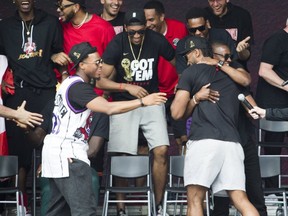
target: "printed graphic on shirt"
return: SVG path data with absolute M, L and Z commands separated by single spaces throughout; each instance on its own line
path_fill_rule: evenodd
M 115 33 L 115 34 L 119 34 L 119 33 L 123 32 L 123 25 L 119 26 L 113 26 Z
M 86 124 L 82 127 L 78 128 L 73 135 L 74 137 L 78 139 L 82 139 L 83 141 L 87 141 L 90 133 L 90 128 L 92 120 L 92 115 L 93 117 L 92 112 L 87 119 L 86 122 Z
M 18 60 L 23 59 L 27 59 L 35 57 L 42 57 L 43 51 L 41 48 L 38 52 L 37 50 L 37 46 L 36 43 L 32 41 L 32 37 L 28 37 L 27 40 L 27 42 L 23 45 L 22 49 L 23 47 L 24 54 L 20 54 Z
M 62 119 L 68 114 L 69 114 L 69 107 L 68 109 L 66 104 L 65 104 L 61 94 L 58 94 L 56 97 L 55 102 L 55 106 L 57 109 L 57 111 L 53 113 L 52 124 L 53 124 L 52 133 L 53 134 L 57 134 L 60 132 L 59 129 L 63 120 L 64 123 L 66 121 Z M 77 128 L 73 134 L 73 136 L 75 139 L 79 139 L 85 142 L 86 141 L 87 141 L 89 136 L 91 123 L 92 121 L 92 112 L 91 112 L 88 117 L 84 126 L 82 127 Z M 69 116 L 66 118 L 70 118 Z
M 180 39 L 178 38 L 174 38 L 172 42 L 175 47 L 177 47 L 177 45 Z
M 231 29 L 226 29 L 226 30 L 231 36 L 234 41 L 237 41 L 238 35 L 238 29 L 236 28 L 229 28 Z
M 145 59 L 137 60 L 132 60 L 132 63 L 128 58 L 124 58 L 121 62 L 121 65 L 125 72 L 125 74 L 124 79 L 129 82 L 134 81 L 139 82 L 151 80 L 153 75 L 153 66 L 154 58 Z

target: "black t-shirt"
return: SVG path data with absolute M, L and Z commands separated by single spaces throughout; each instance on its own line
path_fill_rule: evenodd
M 31 25 L 31 31 L 29 37 L 26 32 L 22 19 L 17 11 L 14 16 L 0 21 L 0 50 L 1 54 L 6 55 L 9 61 L 9 67 L 13 70 L 14 82 L 19 84 L 23 80 L 30 85 L 39 88 L 54 88 L 57 82 L 55 73 L 53 70 L 54 65 L 51 59 L 52 54 L 54 54 L 63 51 L 63 35 L 60 23 L 57 17 L 52 16 L 41 10 L 35 9 L 34 11 L 35 15 Z
M 288 80 L 288 33 L 283 30 L 279 30 L 264 42 L 262 53 L 261 62 L 267 63 L 273 65 L 273 69 L 277 74 L 280 77 L 284 80 Z M 287 92 L 271 85 L 263 79 L 264 78 L 259 77 L 257 89 L 257 93 L 256 98 L 258 105 L 264 108 L 283 108 L 288 106 L 288 97 Z
M 107 20 L 113 27 L 116 34 L 118 34 L 122 32 L 123 32 L 124 28 L 124 24 L 125 12 L 122 12 L 120 11 L 115 18 L 111 20 Z M 99 14 L 100 17 L 102 17 L 102 14 Z
M 70 104 L 76 109 L 74 110 L 81 110 L 86 107 L 87 104 L 98 96 L 95 92 L 93 88 L 90 84 L 83 82 L 77 82 L 70 87 L 68 91 L 68 96 Z
M 238 6 L 234 5 L 229 2 L 227 5 L 228 10 L 226 14 L 220 17 L 215 15 L 210 7 L 206 7 L 208 18 L 208 19 L 212 27 L 215 28 L 226 29 L 230 34 L 233 40 L 234 40 L 238 43 L 242 40 L 249 36 L 252 38 L 248 41 L 253 43 L 253 30 L 252 21 L 250 13 L 246 10 Z
M 254 43 L 254 39 L 252 21 L 250 13 L 246 10 L 238 6 L 234 5 L 229 2 L 227 5 L 227 13 L 221 17 L 214 15 L 212 9 L 209 7 L 206 8 L 209 22 L 213 28 L 221 29 L 225 29 L 230 34 L 232 39 L 236 42 L 236 45 L 241 41 L 247 37 L 249 36 L 252 38 L 248 41 L 251 45 L 252 44 Z M 247 70 L 247 60 L 245 61 L 238 60 L 240 63 L 244 65 Z
M 235 44 L 231 37 L 225 30 L 221 29 L 218 29 L 213 28 L 209 29 L 209 39 L 208 37 L 209 43 L 212 43 L 213 41 L 217 41 L 225 43 L 229 48 L 233 56 L 233 60 L 238 58 L 238 55 L 236 49 Z M 185 49 L 185 41 L 191 36 L 189 35 L 179 41 L 177 45 L 176 52 L 176 65 L 177 73 L 181 74 L 184 70 L 188 67 L 187 62 L 183 56 L 178 54 L 181 52 Z
M 123 32 L 115 36 L 112 40 L 108 45 L 103 55 L 103 59 L 105 63 L 110 65 L 114 65 L 117 72 L 115 81 L 121 83 L 127 83 L 140 86 L 146 89 L 149 93 L 158 92 L 158 74 L 157 69 L 159 56 L 163 56 L 167 61 L 171 61 L 175 57 L 175 52 L 173 48 L 163 35 L 160 34 L 147 28 L 142 48 L 141 50 L 141 45 L 134 45 L 129 43 L 127 32 Z M 117 101 L 122 100 L 131 100 L 136 98 L 125 91 L 120 93 L 112 93 L 113 100 Z M 132 46 L 133 52 L 130 50 Z M 135 57 L 134 59 L 133 53 L 134 52 Z M 138 55 L 139 59 L 137 60 Z
M 213 139 L 235 142 L 240 142 L 240 138 L 237 130 L 238 122 L 239 106 L 238 95 L 243 89 L 239 86 L 223 72 L 216 70 L 215 66 L 212 66 L 204 64 L 197 64 L 191 66 L 184 71 L 178 83 L 178 88 L 189 92 L 191 97 L 200 90 L 202 86 L 211 83 L 211 89 L 219 91 L 220 95 L 220 99 L 216 104 L 208 101 L 202 101 L 194 108 L 192 115 L 192 121 L 189 138 L 190 140 Z
M 114 29 L 116 34 L 118 34 L 122 32 L 123 32 L 124 28 L 124 24 L 125 12 L 119 12 L 116 18 L 112 20 L 109 21 L 107 21 L 111 23 Z

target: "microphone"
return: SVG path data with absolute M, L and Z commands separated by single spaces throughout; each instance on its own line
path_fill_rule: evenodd
M 238 100 L 242 102 L 246 108 L 248 108 L 250 111 L 253 107 L 246 99 L 244 95 L 245 94 L 239 94 L 238 96 Z

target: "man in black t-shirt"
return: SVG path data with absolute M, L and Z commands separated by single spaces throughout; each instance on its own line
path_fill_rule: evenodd
M 107 90 L 113 91 L 111 95 L 114 101 L 130 100 L 143 97 L 154 92 L 159 92 L 158 85 L 158 74 L 157 70 L 159 57 L 161 56 L 174 65 L 175 59 L 174 60 L 175 52 L 173 48 L 163 35 L 146 28 L 146 19 L 143 11 L 128 11 L 125 16 L 125 31 L 115 36 L 113 40 L 108 45 L 103 55 L 103 59 L 104 63 L 102 71 L 102 76 L 96 83 L 97 87 Z M 137 154 L 138 128 L 142 129 L 143 133 L 149 144 L 149 148 L 154 153 L 153 162 L 153 175 L 156 205 L 158 214 L 162 215 L 162 209 L 161 202 L 163 197 L 167 174 L 167 154 L 169 143 L 165 114 L 164 105 L 159 106 L 143 107 L 139 109 L 125 113 L 124 115 L 113 115 L 110 119 L 110 133 L 108 147 L 108 152 L 131 154 Z M 118 214 L 125 211 L 124 203 L 118 204 Z M 107 77 L 111 77 L 113 73 L 115 82 L 107 79 Z
M 250 54 L 250 43 L 254 42 L 252 21 L 250 13 L 246 10 L 240 7 L 233 4 L 227 0 L 217 0 L 219 1 L 208 0 L 209 7 L 205 8 L 207 12 L 208 19 L 210 23 L 212 28 L 224 29 L 230 34 L 236 45 L 236 50 L 239 57 L 240 63 L 247 67 L 247 60 L 249 60 Z
M 124 0 L 113 1 L 109 0 L 101 0 L 101 4 L 103 5 L 103 10 L 100 16 L 105 20 L 112 24 L 116 34 L 123 32 L 124 28 L 124 22 L 125 12 L 121 12 L 120 10 Z
M 190 35 L 180 40 L 177 45 L 176 52 L 176 68 L 178 73 L 180 74 L 188 67 L 187 62 L 182 56 L 178 54 L 180 52 L 184 50 L 185 42 L 189 36 L 197 36 L 202 37 L 207 39 L 210 43 L 214 41 L 220 41 L 226 44 L 227 44 L 231 51 L 232 57 L 233 60 L 238 58 L 238 55 L 236 51 L 235 44 L 231 37 L 225 30 L 221 29 L 211 28 L 209 20 L 208 20 L 206 11 L 202 8 L 193 7 L 187 12 L 186 17 L 187 26 Z
M 196 37 L 191 37 L 185 41 L 185 49 L 181 54 L 186 56 L 189 65 L 193 65 L 184 71 L 180 79 L 177 92 L 171 108 L 172 116 L 176 119 L 192 115 L 192 122 L 185 160 L 184 175 L 184 184 L 187 188 L 188 198 L 188 204 L 187 215 L 203 215 L 203 203 L 206 191 L 212 186 L 213 193 L 221 193 L 226 191 L 239 211 L 243 215 L 259 215 L 257 211 L 249 201 L 245 192 L 244 157 L 237 128 L 239 104 L 237 97 L 242 90 L 227 74 L 221 71 L 221 68 L 225 66 L 223 61 L 219 61 L 216 67 L 212 65 L 203 64 L 204 57 L 209 56 L 208 42 L 204 38 Z M 195 95 L 201 88 L 210 82 L 211 89 L 218 91 L 221 97 L 215 104 L 208 101 L 199 101 Z
M 248 197 L 251 202 L 255 207 L 258 211 L 261 216 L 267 216 L 267 213 L 264 199 L 262 189 L 259 161 L 255 141 L 254 127 L 251 121 L 247 118 L 247 114 L 245 110 L 241 104 L 239 112 L 238 125 L 238 131 L 240 135 L 245 157 L 244 163 L 245 167 L 246 185 L 246 189 Z M 211 46 L 213 51 L 213 59 L 207 58 L 206 63 L 208 64 L 217 65 L 217 61 L 223 61 L 224 65 L 221 67 L 221 71 L 225 72 L 234 81 L 242 86 L 246 87 L 250 85 L 251 79 L 250 74 L 245 70 L 241 64 L 235 61 L 231 61 L 231 54 L 228 46 L 220 42 L 213 42 Z M 224 197 L 215 195 L 214 200 L 213 216 L 229 216 L 229 207 L 230 201 L 228 197 Z M 252 105 L 256 105 L 255 101 L 251 99 L 253 99 L 248 91 L 243 91 L 247 99 Z M 203 100 L 197 92 L 195 96 L 198 102 L 199 101 Z
M 259 74 L 259 78 L 256 93 L 256 99 L 257 103 L 260 107 L 267 108 L 288 108 L 288 96 L 287 98 L 288 87 L 287 83 L 288 77 L 288 24 L 286 24 L 285 28 L 279 30 L 273 34 L 265 41 L 262 49 L 262 53 L 260 66 L 258 74 Z M 280 133 L 267 132 L 265 135 L 265 142 L 283 142 L 285 137 L 285 133 Z M 278 187 L 278 180 L 277 176 L 265 179 L 265 187 Z M 281 154 L 281 148 L 274 147 L 270 148 L 264 148 L 265 154 L 273 155 L 277 155 Z

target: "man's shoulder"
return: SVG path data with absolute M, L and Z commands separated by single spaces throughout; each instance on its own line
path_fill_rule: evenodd
M 166 22 L 168 28 L 168 32 L 166 33 L 170 32 L 170 34 L 173 33 L 174 35 L 178 35 L 182 36 L 182 38 L 188 34 L 188 31 L 185 24 L 184 23 L 180 21 L 175 19 L 165 18 L 165 22 Z
M 99 25 L 98 27 L 104 28 L 107 27 L 112 27 L 111 23 L 110 23 L 102 18 L 96 14 L 92 14 L 92 18 L 91 21 L 93 22 L 93 26 L 95 23 L 95 25 Z
M 235 5 L 230 2 L 227 4 L 228 9 L 228 13 L 229 12 L 233 13 L 233 15 L 238 14 L 247 14 L 245 15 L 249 14 L 250 16 L 250 12 L 247 10 L 237 5 Z
M 210 28 L 209 31 L 209 41 L 217 40 L 228 39 L 228 38 L 232 40 L 231 36 L 230 35 L 225 29 L 215 28 Z
M 194 77 L 198 77 L 200 76 L 196 74 L 198 73 L 199 74 L 203 74 L 205 77 L 205 75 L 209 76 L 209 73 L 203 73 L 203 71 L 215 72 L 215 66 L 210 65 L 206 64 L 194 64 L 190 66 L 186 69 L 184 70 L 182 75 L 186 74 L 187 76 L 189 73 L 189 76 Z
M 41 9 L 35 9 L 35 15 L 34 22 L 37 23 L 46 21 L 50 23 L 57 23 L 57 24 L 59 23 L 59 19 L 54 15 L 50 14 L 45 11 Z
M 167 23 L 168 27 L 171 26 L 179 27 L 180 28 L 181 27 L 186 28 L 185 24 L 182 22 L 178 20 L 170 18 L 165 18 L 165 22 Z

